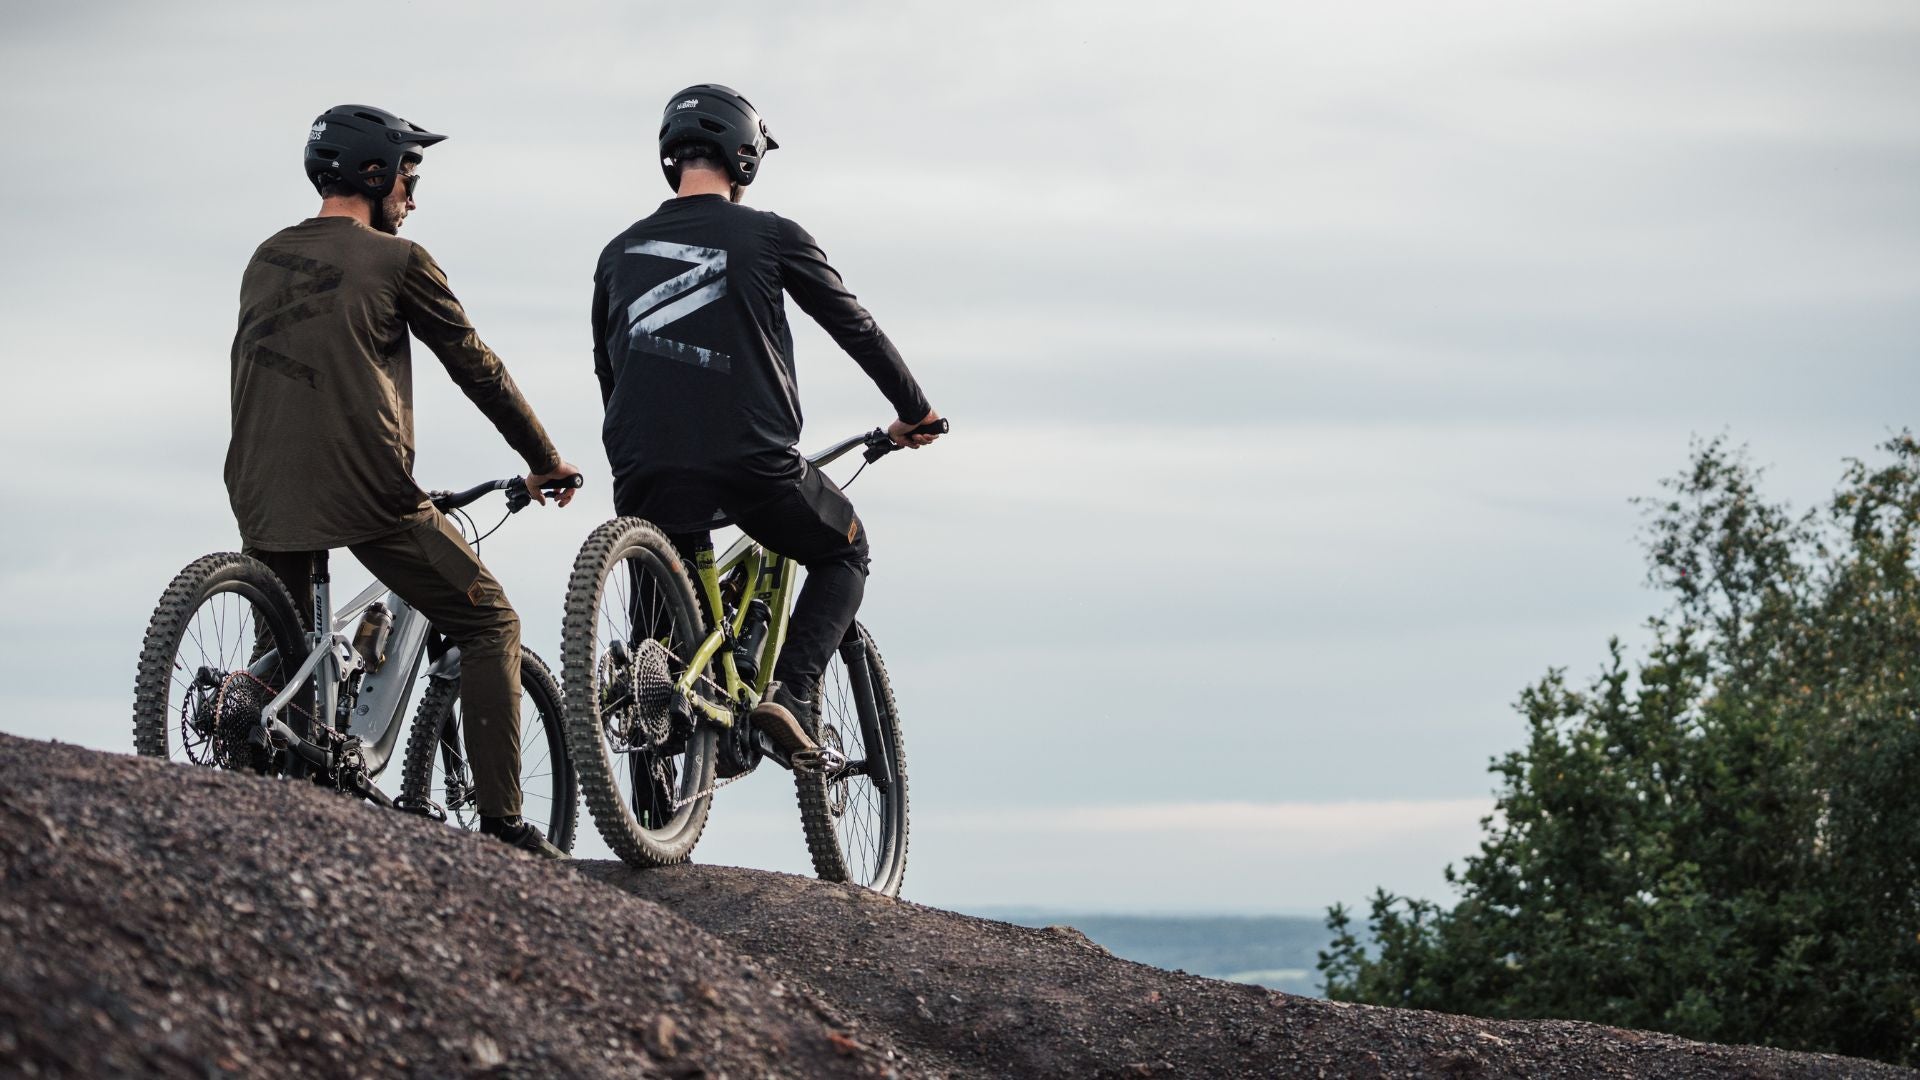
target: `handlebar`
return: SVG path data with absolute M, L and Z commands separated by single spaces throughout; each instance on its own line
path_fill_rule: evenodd
M 809 463 L 816 468 L 824 467 L 856 447 L 863 447 L 864 460 L 870 463 L 902 447 L 894 443 L 884 428 L 876 428 L 866 434 L 849 438 L 831 446 L 808 458 Z M 912 429 L 906 435 L 941 435 L 950 432 L 950 421 L 945 417 Z
M 523 477 L 515 476 L 486 482 L 460 492 L 432 491 L 427 494 L 437 510 L 444 513 L 465 507 L 496 490 L 506 491 L 509 513 L 515 513 L 529 505 L 532 500 L 526 489 Z M 564 490 L 583 486 L 584 478 L 577 474 L 541 484 L 542 492 L 556 496 Z

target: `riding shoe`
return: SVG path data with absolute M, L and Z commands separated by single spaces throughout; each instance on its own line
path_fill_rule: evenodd
M 540 830 L 531 823 L 516 815 L 511 817 L 496 817 L 482 816 L 480 831 L 484 834 L 498 839 L 518 849 L 547 859 L 564 860 L 569 858 L 567 853 L 547 840 Z
M 812 715 L 812 701 L 791 692 L 781 681 L 769 684 L 767 693 L 751 712 L 750 719 L 754 727 L 769 738 L 791 768 L 817 767 L 820 749 L 799 718 Z

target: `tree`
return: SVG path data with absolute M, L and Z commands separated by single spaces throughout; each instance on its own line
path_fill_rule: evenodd
M 1527 745 L 1492 762 L 1498 798 L 1478 852 L 1446 875 L 1461 897 L 1451 906 L 1377 892 L 1370 903 L 1368 947 L 1342 905 L 1328 912 L 1334 942 L 1319 958 L 1329 998 L 1504 1017 L 1560 1017 L 1659 1030 L 1701 1039 L 1831 1051 L 1920 1064 L 1920 576 L 1920 443 L 1905 433 L 1885 443 L 1879 465 L 1851 460 L 1829 504 L 1799 517 L 1759 497 L 1759 473 L 1721 440 L 1695 445 L 1690 469 L 1665 483 L 1665 498 L 1645 501 L 1650 582 L 1671 598 L 1644 656 L 1630 666 L 1617 639 L 1599 675 L 1577 688 L 1557 669 L 1520 695 Z

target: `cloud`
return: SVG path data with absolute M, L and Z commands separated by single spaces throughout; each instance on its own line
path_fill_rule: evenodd
M 590 524 L 610 514 L 585 326 L 589 267 L 606 238 L 664 197 L 649 138 L 656 109 L 677 86 L 718 77 L 760 103 L 784 144 L 750 198 L 807 224 L 902 348 L 956 432 L 937 449 L 877 464 L 852 492 L 876 544 L 865 614 L 895 672 L 915 762 L 917 879 L 935 895 L 1003 903 L 1131 889 L 1150 858 L 1210 882 L 1255 841 L 1281 866 L 1218 897 L 1355 896 L 1360 877 L 1427 883 L 1473 839 L 1463 802 L 1456 834 L 1371 832 L 1367 814 L 1324 806 L 1483 799 L 1486 759 L 1523 738 L 1509 702 L 1550 664 L 1582 670 L 1663 601 L 1642 589 L 1632 497 L 1681 464 L 1690 433 L 1728 431 L 1778 467 L 1768 489 L 1806 503 L 1912 410 L 1920 313 L 1919 13 L 1905 2 L 1546 5 L 1490 0 L 1453 4 L 879 4 L 664 9 L 626 4 L 334 3 L 326 15 L 406 46 L 346 48 L 304 13 L 235 1 L 192 6 L 15 4 L 0 49 L 0 120 L 12 135 L 0 196 L 4 224 L 0 500 L 0 727 L 123 749 L 134 652 L 151 604 L 179 565 L 235 542 L 221 484 L 234 295 L 247 253 L 314 203 L 294 158 L 310 116 L 341 100 L 372 100 L 453 136 L 432 154 L 410 236 L 428 247 L 590 486 L 570 511 L 524 514 L 485 547 L 539 651 L 556 657 L 564 567 Z M 416 350 L 421 481 L 453 487 L 516 467 L 494 431 Z M 796 327 L 811 447 L 884 421 L 884 401 L 804 319 Z M 971 816 L 1036 805 L 1081 829 L 1007 857 Z M 1149 851 L 1086 823 L 1141 805 L 1200 834 Z M 1284 847 L 1307 833 L 1385 844 L 1351 860 Z M 729 848 L 724 799 L 712 856 L 776 847 Z M 767 806 L 769 837 L 792 809 Z

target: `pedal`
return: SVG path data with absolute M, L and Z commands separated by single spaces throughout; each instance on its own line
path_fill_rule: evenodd
M 804 750 L 792 755 L 791 764 L 795 772 L 803 772 L 830 773 L 843 768 L 847 762 L 845 756 L 829 747 L 819 747 L 812 750 Z
M 429 798 L 396 800 L 396 807 L 404 812 L 415 814 L 444 825 L 447 820 L 447 813 L 444 807 Z

